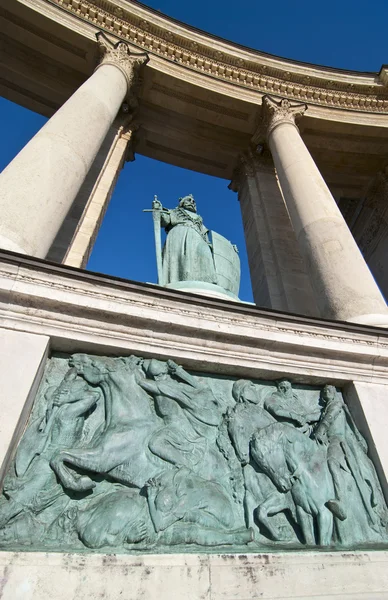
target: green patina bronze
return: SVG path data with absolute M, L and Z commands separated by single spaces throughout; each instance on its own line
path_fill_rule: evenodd
M 124 552 L 200 551 L 220 549 L 259 551 L 270 548 L 337 547 L 347 548 L 376 547 L 387 544 L 387 510 L 375 469 L 369 457 L 366 442 L 357 429 L 340 392 L 330 384 L 319 390 L 305 386 L 293 386 L 286 378 L 275 383 L 193 375 L 171 360 L 165 361 L 135 357 L 115 358 L 76 354 L 69 358 L 51 357 L 29 424 L 20 442 L 0 500 L 0 545 L 6 549 L 97 550 Z
M 186 287 L 198 287 L 199 282 L 217 286 L 233 296 L 238 297 L 240 279 L 240 264 L 237 247 L 233 245 L 224 237 L 206 228 L 201 217 L 197 212 L 197 208 L 193 196 L 189 195 L 179 199 L 179 203 L 177 207 L 171 210 L 164 208 L 155 196 L 152 207 L 159 284 L 165 286 L 173 286 L 180 282 L 186 282 Z M 167 235 L 163 250 L 161 242 L 160 231 L 161 227 L 165 229 Z

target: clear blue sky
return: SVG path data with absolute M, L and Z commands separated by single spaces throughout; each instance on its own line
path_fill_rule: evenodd
M 237 1 L 223 0 L 198 0 L 191 2 L 172 0 L 151 0 L 144 3 L 170 16 L 211 33 L 262 51 L 293 59 L 324 65 L 362 71 L 378 71 L 383 63 L 388 63 L 388 55 L 386 25 L 388 21 L 388 0 L 373 0 L 369 3 L 359 0 L 329 0 L 322 2 L 279 0 L 275 2 L 252 0 Z M 206 226 L 224 235 L 239 246 L 242 263 L 242 282 L 240 298 L 250 301 L 252 297 L 240 214 L 236 195 L 226 189 L 229 182 L 174 167 L 138 156 L 135 162 L 126 164 L 122 172 L 88 266 L 92 270 L 141 281 L 156 282 L 156 272 L 151 215 L 141 213 L 142 209 L 150 206 L 155 193 L 166 207 L 174 207 L 178 197 L 190 193 L 195 196 L 199 213 L 203 216 Z M 0 113 L 2 137 L 0 147 L 0 169 L 5 166 L 45 122 L 44 118 L 0 98 Z

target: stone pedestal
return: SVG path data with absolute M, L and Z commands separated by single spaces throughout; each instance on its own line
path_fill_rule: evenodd
M 236 295 L 226 290 L 222 287 L 216 284 L 199 281 L 182 281 L 166 284 L 164 287 L 168 288 L 205 296 L 211 298 L 217 298 L 226 300 L 230 300 L 238 302 L 240 301 Z

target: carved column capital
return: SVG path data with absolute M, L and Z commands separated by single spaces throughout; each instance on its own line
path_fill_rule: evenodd
M 242 153 L 238 157 L 238 161 L 233 173 L 231 182 L 228 187 L 230 190 L 237 192 L 244 176 L 247 177 L 255 177 L 257 174 L 265 172 L 274 172 L 274 165 L 269 151 L 265 149 L 262 153 L 255 152 L 255 150 L 250 148 L 250 149 Z
M 267 138 L 276 127 L 285 123 L 291 124 L 296 127 L 296 120 L 303 116 L 308 107 L 303 103 L 290 102 L 288 99 L 284 98 L 277 99 L 267 95 L 263 97 L 262 110 L 262 130 Z
M 98 32 L 96 35 L 101 58 L 96 70 L 102 66 L 107 65 L 112 65 L 120 69 L 126 79 L 128 88 L 127 96 L 126 100 L 131 108 L 135 108 L 137 104 L 136 92 L 139 85 L 139 74 L 141 69 L 149 60 L 148 54 L 144 52 L 134 52 L 126 42 L 120 41 L 114 43 L 102 32 Z

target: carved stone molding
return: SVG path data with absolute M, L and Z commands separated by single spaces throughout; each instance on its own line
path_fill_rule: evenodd
M 349 72 L 337 70 L 331 75 L 332 69 L 311 69 L 309 74 L 301 72 L 299 63 L 294 63 L 298 68 L 294 69 L 292 63 L 278 59 L 278 64 L 264 64 L 268 58 L 264 53 L 249 51 L 251 56 L 237 57 L 235 51 L 240 49 L 232 44 L 222 52 L 214 45 L 214 38 L 209 39 L 204 35 L 199 43 L 189 39 L 191 31 L 189 25 L 184 31 L 178 32 L 169 28 L 169 20 L 158 15 L 157 23 L 151 22 L 155 14 L 150 11 L 148 21 L 138 16 L 138 5 L 132 6 L 130 2 L 124 9 L 115 5 L 114 0 L 51 0 L 52 3 L 73 14 L 78 18 L 162 58 L 211 77 L 266 94 L 278 94 L 299 101 L 304 101 L 315 105 L 374 113 L 388 113 L 388 88 L 373 74 L 366 78 L 364 74 L 360 78 L 356 72 L 349 78 Z M 307 65 L 305 71 L 310 69 Z
M 276 127 L 282 124 L 287 123 L 296 127 L 296 120 L 302 116 L 308 108 L 306 104 L 302 103 L 291 103 L 288 99 L 284 98 L 279 99 L 268 96 L 263 96 L 263 103 L 262 122 L 260 132 L 261 130 L 267 139 L 269 136 Z
M 104 65 L 113 65 L 120 69 L 126 79 L 128 88 L 127 101 L 131 108 L 137 108 L 137 90 L 140 84 L 139 77 L 140 68 L 145 65 L 149 59 L 148 54 L 144 52 L 133 52 L 129 47 L 127 43 L 121 41 L 114 43 L 101 31 L 96 34 L 96 36 L 101 56 L 100 64 L 96 67 L 96 70 Z
M 387 65 L 383 65 L 380 70 L 379 74 L 379 78 L 383 85 L 387 87 L 388 85 L 388 67 Z
M 274 165 L 269 150 L 265 148 L 260 153 L 252 147 L 250 149 L 240 154 L 238 158 L 238 163 L 233 172 L 232 180 L 228 187 L 231 191 L 238 192 L 241 184 L 245 177 L 251 177 L 260 176 L 261 173 L 274 173 Z

